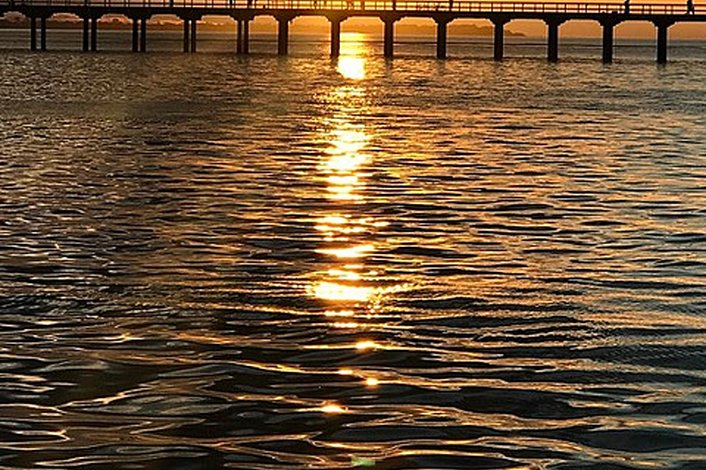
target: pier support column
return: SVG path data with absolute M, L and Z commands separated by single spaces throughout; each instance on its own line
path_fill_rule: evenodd
M 134 18 L 132 18 L 132 52 L 138 52 L 139 48 L 139 30 L 138 19 Z
M 601 24 L 603 29 L 602 40 L 602 59 L 603 63 L 612 63 L 613 59 L 614 39 L 614 28 L 616 23 L 612 21 L 602 21 Z
M 147 25 L 147 18 L 141 18 L 140 21 L 140 52 L 146 52 L 146 47 Z
M 188 53 L 190 50 L 190 20 L 188 19 L 184 19 L 183 22 L 183 52 Z
M 330 24 L 331 42 L 331 46 L 330 53 L 331 57 L 338 57 L 340 54 L 340 36 L 342 19 L 338 18 L 329 18 Z
M 243 36 L 243 20 L 236 19 L 236 54 L 243 54 L 243 42 L 242 44 Z
M 288 55 L 289 31 L 289 23 L 292 18 L 288 16 L 277 17 L 278 27 L 278 55 Z
M 494 27 L 494 42 L 493 57 L 495 61 L 502 61 L 504 57 L 504 26 L 509 21 L 505 18 L 497 18 L 492 20 Z
M 384 23 L 384 58 L 392 58 L 394 54 L 394 25 L 397 19 L 393 19 L 387 18 L 388 19 L 383 19 Z
M 443 18 L 444 19 L 437 18 L 435 20 L 437 24 L 436 51 L 436 55 L 437 59 L 447 59 L 447 26 L 450 20 Z
M 249 54 L 249 27 L 250 19 L 246 19 L 244 20 L 243 21 L 243 26 L 242 33 L 243 31 L 242 42 L 242 54 L 246 55 Z
M 196 52 L 197 44 L 197 24 L 198 20 L 196 19 L 192 19 L 191 22 L 191 33 L 190 37 L 191 45 L 190 52 L 194 53 Z
M 47 48 L 46 44 L 47 40 L 47 18 L 43 16 L 40 20 L 40 50 L 45 52 Z
M 90 35 L 91 51 L 94 51 L 93 52 L 97 51 L 97 29 L 98 31 L 97 19 L 98 18 L 94 17 L 92 18 L 91 19 L 91 37 Z
M 667 62 L 668 30 L 672 23 L 668 22 L 655 22 L 657 29 L 657 63 L 662 64 L 668 63 Z
M 559 40 L 558 29 L 562 22 L 561 20 L 553 19 L 545 20 L 548 29 L 547 40 L 547 57 L 548 61 L 553 63 L 558 62 L 558 50 Z
M 30 20 L 30 50 L 32 51 L 36 51 L 37 49 L 37 26 L 36 17 L 31 17 Z
M 86 53 L 89 49 L 89 18 L 85 17 L 83 19 L 83 23 L 82 46 L 82 50 Z

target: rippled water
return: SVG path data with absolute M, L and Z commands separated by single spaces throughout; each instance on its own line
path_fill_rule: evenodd
M 512 58 L 499 65 L 488 60 L 488 40 L 453 45 L 457 58 L 442 63 L 432 59 L 433 43 L 403 43 L 400 58 L 384 62 L 377 43 L 349 34 L 340 61 L 325 58 L 325 42 L 294 42 L 295 56 L 157 53 L 147 54 L 2 51 L 0 63 L 0 468 L 381 468 L 539 469 L 706 468 L 706 48 L 695 42 L 673 52 L 680 59 L 664 67 L 655 66 L 650 42 L 618 48 L 616 65 L 600 65 L 598 44 L 564 42 L 560 65 L 545 64 L 541 40 L 507 47 Z M 129 35 L 115 32 L 114 51 L 129 43 Z M 179 35 L 163 35 L 164 44 L 178 51 Z M 270 37 L 255 46 L 274 51 Z M 231 47 L 224 36 L 213 48 Z

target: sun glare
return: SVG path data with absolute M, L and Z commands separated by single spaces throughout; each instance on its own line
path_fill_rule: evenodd
M 340 259 L 362 258 L 374 250 L 374 246 L 371 244 L 362 244 L 344 248 L 340 248 L 320 249 L 316 251 L 322 254 L 333 256 Z
M 338 65 L 337 70 L 343 77 L 352 80 L 361 80 L 365 78 L 365 59 L 360 57 L 341 56 L 338 60 Z
M 379 380 L 376 378 L 370 377 L 365 380 L 367 386 L 374 387 L 379 385 Z
M 334 113 L 324 126 L 327 146 L 318 166 L 319 174 L 317 180 L 325 183 L 322 195 L 330 201 L 330 208 L 314 216 L 315 228 L 319 234 L 321 243 L 315 251 L 324 256 L 328 265 L 322 270 L 317 270 L 307 288 L 308 294 L 322 302 L 331 337 L 340 336 L 351 342 L 350 337 L 378 327 L 371 319 L 377 318 L 384 296 L 397 287 L 381 284 L 379 267 L 370 265 L 377 261 L 373 256 L 378 248 L 375 237 L 376 230 L 389 224 L 377 216 L 365 212 L 366 206 L 357 202 L 367 197 L 366 185 L 370 176 L 375 170 L 373 163 L 375 153 L 369 150 L 369 143 L 372 138 L 371 129 L 359 117 L 366 109 L 365 89 L 362 84 L 346 82 L 331 93 L 329 102 L 337 104 Z M 366 67 L 364 34 L 344 33 L 342 38 L 341 53 L 336 64 L 338 73 L 347 80 L 355 81 L 366 79 Z M 358 386 L 374 389 L 380 384 L 378 378 L 362 375 L 349 368 L 340 368 L 337 373 L 343 376 L 356 376 Z M 357 337 L 350 344 L 354 351 L 364 355 L 383 346 L 373 340 Z M 327 414 L 337 414 L 351 411 L 335 402 L 325 402 L 320 410 Z
M 340 283 L 326 281 L 315 284 L 313 290 L 316 297 L 323 300 L 346 301 L 366 301 L 372 296 L 374 289 L 370 287 L 348 285 Z
M 328 403 L 330 404 L 326 404 L 321 407 L 321 411 L 327 414 L 339 414 L 344 413 L 348 410 L 346 408 L 338 404 L 334 403 Z
M 363 80 L 366 76 L 366 60 L 362 55 L 365 48 L 364 41 L 365 35 L 358 33 L 343 33 L 341 36 L 341 55 L 338 59 L 337 70 L 344 78 L 351 80 Z
M 364 351 L 374 349 L 378 347 L 377 343 L 373 341 L 369 340 L 364 340 L 357 343 L 356 342 L 355 348 L 360 351 Z

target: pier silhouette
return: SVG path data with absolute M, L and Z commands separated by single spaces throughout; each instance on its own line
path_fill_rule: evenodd
M 249 54 L 250 23 L 256 16 L 272 16 L 277 22 L 277 53 L 286 56 L 289 48 L 289 25 L 293 19 L 303 16 L 324 16 L 330 21 L 330 51 L 332 56 L 339 56 L 341 23 L 352 17 L 378 17 L 384 25 L 384 57 L 392 57 L 394 53 L 394 24 L 402 18 L 432 18 L 436 23 L 436 55 L 440 60 L 447 57 L 447 26 L 456 19 L 482 19 L 490 21 L 494 27 L 493 58 L 502 61 L 504 53 L 504 26 L 514 20 L 541 20 L 547 25 L 547 60 L 555 63 L 559 58 L 559 26 L 571 20 L 597 21 L 602 27 L 602 61 L 608 63 L 613 61 L 614 29 L 618 24 L 628 21 L 649 21 L 656 27 L 656 58 L 659 63 L 667 63 L 668 29 L 677 22 L 706 22 L 706 10 L 699 6 L 680 4 L 629 4 L 629 8 L 623 3 L 478 2 L 474 1 L 319 0 L 56 0 L 0 0 L 0 15 L 9 12 L 19 12 L 30 19 L 30 50 L 46 50 L 47 19 L 57 13 L 71 13 L 83 20 L 83 51 L 94 51 L 98 49 L 98 19 L 105 15 L 123 15 L 132 21 L 132 51 L 146 52 L 148 19 L 155 15 L 175 15 L 183 21 L 183 52 L 195 52 L 197 47 L 197 24 L 205 15 L 228 16 L 236 20 L 235 37 L 235 53 Z

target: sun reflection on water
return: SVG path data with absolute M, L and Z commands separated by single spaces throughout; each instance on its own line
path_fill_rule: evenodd
M 346 408 L 336 403 L 329 403 L 327 404 L 326 404 L 321 407 L 321 411 L 327 414 L 338 414 L 347 412 Z
M 347 82 L 333 90 L 328 97 L 333 111 L 331 117 L 322 123 L 323 136 L 328 145 L 318 166 L 319 175 L 315 178 L 324 184 L 322 196 L 330 204 L 314 217 L 314 226 L 320 242 L 316 252 L 326 260 L 326 268 L 313 274 L 308 287 L 309 294 L 321 303 L 330 328 L 329 343 L 318 346 L 324 348 L 345 348 L 362 355 L 385 349 L 386 344 L 371 336 L 371 332 L 379 331 L 386 326 L 379 322 L 385 299 L 389 294 L 401 288 L 388 279 L 376 260 L 376 254 L 385 243 L 376 238 L 376 233 L 389 224 L 377 215 L 366 212 L 366 187 L 373 163 L 373 153 L 368 150 L 374 136 L 360 118 L 365 115 L 367 103 L 363 83 L 350 83 L 366 78 L 366 60 L 364 56 L 363 34 L 343 34 L 341 55 L 335 68 Z M 380 385 L 380 374 L 363 368 L 349 368 L 341 365 L 337 372 L 341 376 L 350 377 L 358 387 L 375 388 Z M 341 403 L 326 400 L 319 410 L 326 414 L 352 412 Z M 334 335 L 342 335 L 339 342 Z
M 383 383 L 391 383 L 385 371 L 376 366 L 380 354 L 394 349 L 394 342 L 385 340 L 380 334 L 391 329 L 386 305 L 392 293 L 409 288 L 406 284 L 397 282 L 387 273 L 384 265 L 386 242 L 380 233 L 390 224 L 376 212 L 370 211 L 368 182 L 373 175 L 375 153 L 371 150 L 376 135 L 363 118 L 368 110 L 368 100 L 363 80 L 366 75 L 366 60 L 363 53 L 362 35 L 348 35 L 343 39 L 342 56 L 338 59 L 337 70 L 346 81 L 328 94 L 332 114 L 320 124 L 321 139 L 328 144 L 317 166 L 318 173 L 313 179 L 321 184 L 320 197 L 324 203 L 312 218 L 315 232 L 319 241 L 315 251 L 324 262 L 324 267 L 313 273 L 307 287 L 308 294 L 316 299 L 328 329 L 326 339 L 318 344 L 307 345 L 306 349 L 343 350 L 342 358 L 356 356 L 355 364 L 336 361 L 334 371 L 347 386 L 363 389 L 366 397 L 373 398 L 382 393 Z M 318 412 L 330 416 L 357 414 L 361 408 L 340 400 L 340 396 L 330 396 L 319 403 Z
M 374 249 L 374 245 L 370 244 L 360 244 L 341 248 L 328 248 L 316 250 L 317 252 L 335 257 L 340 259 L 361 258 L 372 252 Z
M 368 377 L 365 381 L 366 385 L 367 385 L 370 387 L 375 387 L 379 385 L 379 380 L 376 378 L 372 377 Z
M 360 351 L 370 350 L 376 348 L 380 345 L 371 340 L 363 340 L 361 341 L 360 341 L 355 344 L 355 348 Z
M 366 240 L 372 229 L 381 225 L 378 221 L 347 208 L 346 203 L 355 203 L 363 199 L 362 192 L 365 188 L 365 167 L 371 163 L 371 156 L 365 151 L 370 137 L 363 124 L 358 123 L 355 118 L 363 110 L 353 104 L 361 95 L 361 89 L 346 86 L 338 88 L 332 95 L 332 102 L 336 109 L 334 117 L 327 122 L 328 131 L 325 137 L 329 144 L 319 168 L 326 184 L 326 198 L 332 201 L 336 210 L 318 217 L 315 228 L 321 236 L 323 245 L 315 251 L 331 259 L 332 266 L 310 286 L 310 293 L 320 300 L 331 303 L 342 302 L 366 303 L 379 293 L 376 287 L 370 283 L 371 272 L 366 272 L 362 261 L 375 252 L 375 245 Z M 357 55 L 363 50 L 360 41 L 361 35 L 350 34 L 343 37 L 343 55 L 339 58 L 337 69 L 345 78 L 364 78 L 365 59 Z M 335 322 L 334 327 L 353 327 L 358 325 L 355 321 Z M 356 260 L 356 264 L 351 264 L 351 260 Z M 347 316 L 355 316 L 354 312 Z
M 347 32 L 341 34 L 341 54 L 338 60 L 337 71 L 345 78 L 351 80 L 363 80 L 366 76 L 366 60 L 362 55 L 365 49 L 364 42 L 365 35 L 359 33 Z
M 314 293 L 316 297 L 323 300 L 338 301 L 356 301 L 361 302 L 369 300 L 373 292 L 373 288 L 369 287 L 349 285 L 335 282 L 323 281 L 314 285 Z

